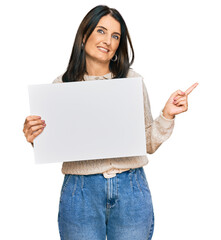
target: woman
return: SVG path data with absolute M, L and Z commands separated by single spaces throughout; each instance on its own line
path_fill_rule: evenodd
M 121 240 L 125 239 L 142 240 L 151 239 L 153 234 L 154 224 L 154 214 L 151 196 L 143 166 L 148 163 L 147 156 L 131 157 L 91 160 L 68 162 L 63 163 L 62 171 L 65 175 L 61 192 L 58 219 L 61 240 L 82 240 L 86 239 L 95 240 L 105 240 L 107 234 L 107 239 L 112 240 Z M 100 5 L 90 10 L 81 23 L 77 32 L 71 56 L 66 72 L 61 76 L 54 80 L 54 83 L 61 83 L 65 82 L 97 80 L 116 78 L 136 77 L 141 76 L 130 68 L 134 60 L 134 53 L 132 43 L 125 23 L 119 12 L 115 9 Z M 187 96 L 197 85 L 197 83 L 192 86 L 185 92 L 178 90 L 171 95 L 159 117 L 153 120 L 151 115 L 148 95 L 143 81 L 144 108 L 145 114 L 145 126 L 147 153 L 153 153 L 171 135 L 174 125 L 174 119 L 175 115 L 187 111 Z M 43 131 L 46 125 L 44 120 L 39 116 L 28 116 L 24 124 L 24 131 L 27 141 L 33 144 L 33 140 Z M 128 51 L 128 41 L 133 55 L 130 61 Z

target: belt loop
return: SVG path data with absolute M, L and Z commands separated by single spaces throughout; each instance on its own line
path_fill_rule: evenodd
M 135 169 L 130 169 L 129 172 L 131 173 L 133 173 L 137 170 Z

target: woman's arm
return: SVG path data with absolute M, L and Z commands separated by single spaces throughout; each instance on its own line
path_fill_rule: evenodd
M 144 104 L 145 128 L 146 140 L 146 145 L 147 153 L 151 154 L 155 152 L 159 147 L 162 143 L 168 139 L 172 133 L 174 126 L 174 119 L 168 119 L 163 116 L 163 112 L 161 110 L 161 114 L 154 120 L 153 120 L 151 112 L 150 104 L 148 95 L 146 87 L 144 82 L 142 80 L 143 84 L 143 88 Z
M 149 99 L 145 84 L 143 83 L 144 105 L 145 119 L 145 123 L 146 143 L 147 153 L 154 153 L 162 143 L 168 139 L 172 133 L 174 126 L 174 121 L 175 115 L 179 114 L 188 110 L 188 102 L 187 97 L 199 83 L 194 84 L 184 92 L 178 90 L 172 94 L 166 103 L 164 108 L 161 112 L 160 116 L 154 120 L 152 118 Z

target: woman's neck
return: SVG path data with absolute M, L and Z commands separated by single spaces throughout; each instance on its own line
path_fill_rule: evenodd
M 109 67 L 109 62 L 103 63 L 99 62 L 91 61 L 87 59 L 86 60 L 86 64 L 87 68 L 86 66 L 87 74 L 90 76 L 102 76 L 108 74 L 110 72 Z

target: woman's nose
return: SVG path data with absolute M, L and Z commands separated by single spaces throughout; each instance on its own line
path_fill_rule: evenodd
M 106 43 L 106 45 L 110 45 L 111 43 L 111 39 L 112 41 L 111 36 L 106 35 L 105 40 L 104 38 L 104 43 Z

